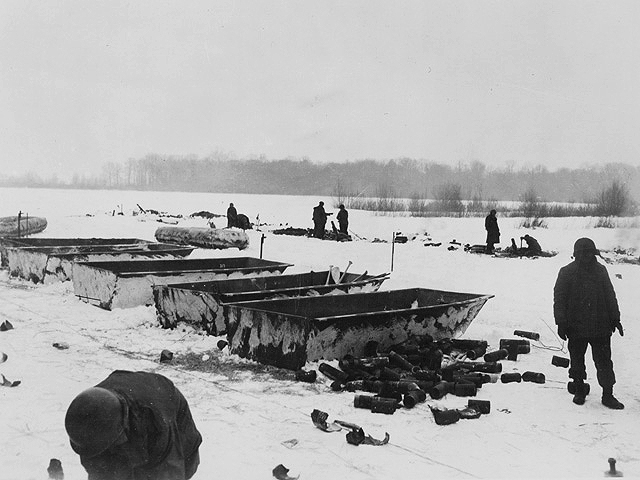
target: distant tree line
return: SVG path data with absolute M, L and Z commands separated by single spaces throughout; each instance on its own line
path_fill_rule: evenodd
M 43 180 L 31 173 L 18 177 L 0 176 L 0 185 L 63 188 L 92 188 L 233 193 L 308 195 L 360 198 L 375 197 L 412 199 L 418 203 L 422 199 L 437 199 L 450 207 L 460 200 L 473 202 L 520 201 L 526 192 L 545 202 L 594 202 L 605 187 L 616 181 L 628 193 L 633 201 L 640 201 L 640 168 L 618 163 L 569 169 L 565 168 L 551 171 L 544 166 L 491 168 L 478 161 L 451 166 L 434 162 L 403 158 L 382 161 L 369 159 L 339 163 L 314 163 L 307 159 L 237 159 L 225 154 L 216 153 L 205 157 L 150 154 L 138 159 L 131 159 L 124 163 L 109 163 L 104 165 L 100 174 L 95 176 L 76 175 L 69 181 L 60 181 L 55 177 Z

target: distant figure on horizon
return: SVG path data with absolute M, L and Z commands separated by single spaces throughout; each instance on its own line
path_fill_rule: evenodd
M 326 222 L 329 215 L 332 215 L 332 213 L 327 213 L 324 209 L 324 202 L 320 201 L 318 205 L 313 208 L 313 214 L 312 218 L 314 223 L 314 237 L 322 239 L 324 238 Z
M 538 241 L 533 237 L 527 234 L 520 238 L 525 241 L 528 246 L 520 251 L 526 255 L 538 255 L 542 253 L 542 249 Z
M 486 245 L 486 249 L 485 253 L 490 254 L 494 253 L 494 244 L 499 243 L 500 241 L 500 232 L 496 216 L 496 210 L 492 209 L 489 214 L 485 219 L 485 229 L 487 232 Z
M 573 380 L 574 392 L 573 402 L 578 405 L 583 405 L 589 392 L 584 381 L 586 377 L 585 354 L 588 346 L 591 345 L 591 351 L 597 374 L 597 380 L 602 389 L 601 404 L 612 409 L 623 409 L 624 405 L 613 396 L 613 387 L 616 381 L 611 354 L 611 336 L 617 330 L 622 337 L 623 329 L 620 319 L 620 313 L 614 288 L 610 280 L 606 267 L 598 262 L 596 258 L 599 253 L 593 241 L 588 238 L 580 238 L 575 242 L 573 255 L 574 261 L 560 269 L 553 291 L 554 298 L 553 309 L 558 335 L 562 340 L 568 340 L 568 349 L 570 357 L 569 377 Z
M 339 231 L 344 234 L 348 236 L 348 212 L 345 207 L 344 204 L 340 204 L 338 213 L 336 217 L 338 221 L 339 225 Z
M 227 215 L 228 223 L 227 228 L 229 228 L 237 226 L 237 211 L 233 203 L 230 203 L 230 204 L 227 210 Z

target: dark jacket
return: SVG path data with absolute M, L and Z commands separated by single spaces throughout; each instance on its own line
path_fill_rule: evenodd
M 487 232 L 487 238 L 486 243 L 499 243 L 500 239 L 500 233 L 496 216 L 489 214 L 485 219 L 485 228 Z
M 313 214 L 312 218 L 315 224 L 326 224 L 327 218 L 327 214 L 324 209 L 323 205 L 319 205 L 313 208 Z
M 556 324 L 566 326 L 568 337 L 580 338 L 610 336 L 615 326 L 621 319 L 615 292 L 605 267 L 596 261 L 588 265 L 574 261 L 560 269 L 554 289 L 554 315 Z
M 238 216 L 236 208 L 232 206 L 229 206 L 227 210 L 228 227 L 233 227 L 237 226 L 237 216 Z
M 348 211 L 345 209 L 340 209 L 336 217 L 339 223 L 342 224 L 348 224 Z
M 161 375 L 147 372 L 134 372 L 117 370 L 96 386 L 107 389 L 119 395 L 124 402 L 125 430 L 129 441 L 121 445 L 112 447 L 105 452 L 95 457 L 87 458 L 81 456 L 81 462 L 89 475 L 89 480 L 185 480 L 194 474 L 197 462 L 193 466 L 193 459 L 197 457 L 202 438 L 193 421 L 186 399 L 170 380 Z
M 539 243 L 535 238 L 530 236 L 525 236 L 527 237 L 523 237 L 524 241 L 527 243 L 527 247 L 529 251 L 537 253 L 541 253 L 542 249 Z

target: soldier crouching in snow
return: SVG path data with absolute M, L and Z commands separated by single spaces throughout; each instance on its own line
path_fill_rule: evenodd
M 588 238 L 580 238 L 575 242 L 573 255 L 574 261 L 560 269 L 554 289 L 554 315 L 559 337 L 567 341 L 571 364 L 568 375 L 573 379 L 575 390 L 573 402 L 579 405 L 584 404 L 587 393 L 585 360 L 586 346 L 591 345 L 592 355 L 597 372 L 597 380 L 603 390 L 602 404 L 613 409 L 623 409 L 624 405 L 613 396 L 613 388 L 615 377 L 611 355 L 611 335 L 617 329 L 622 337 L 623 330 L 620 320 L 620 314 L 615 292 L 605 267 L 596 261 L 596 257 L 599 253 L 593 241 Z
M 88 474 L 89 480 L 186 480 L 193 476 L 199 466 L 199 447 L 202 439 L 192 418 L 186 399 L 170 380 L 158 373 L 119 371 L 114 372 L 99 384 L 80 393 L 71 403 L 66 413 L 65 426 L 73 450 L 80 455 L 81 462 Z

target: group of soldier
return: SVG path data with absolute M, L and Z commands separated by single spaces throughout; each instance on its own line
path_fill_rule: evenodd
M 82 392 L 70 403 L 65 418 L 65 426 L 72 448 L 78 455 L 91 480 L 139 480 L 146 479 L 169 480 L 186 480 L 193 476 L 199 465 L 199 449 L 202 439 L 193 419 L 186 399 L 170 380 L 156 373 L 144 372 L 115 371 L 99 384 Z M 611 355 L 611 336 L 617 330 L 622 337 L 623 333 L 616 295 L 606 269 L 596 258 L 600 253 L 590 238 L 580 238 L 574 243 L 573 261 L 560 269 L 553 291 L 553 309 L 558 336 L 566 341 L 570 357 L 569 377 L 573 380 L 573 403 L 583 405 L 590 390 L 586 382 L 585 352 L 590 345 L 597 374 L 597 380 L 602 389 L 601 404 L 611 409 L 623 409 L 624 405 L 613 396 L 613 387 L 616 382 Z M 496 213 L 493 209 L 486 220 L 487 232 L 487 247 L 499 242 Z M 314 209 L 313 218 L 318 238 L 324 234 L 324 226 L 329 215 L 321 202 Z M 337 216 L 341 231 L 346 232 L 348 215 L 342 204 Z
M 314 237 L 322 239 L 325 235 L 326 221 L 327 223 L 328 216 L 333 215 L 333 213 L 327 213 L 324 208 L 324 202 L 320 201 L 318 205 L 313 208 L 313 213 L 312 218 L 314 225 Z M 338 229 L 341 234 L 348 235 L 348 227 L 349 223 L 348 218 L 348 212 L 343 204 L 339 204 L 339 210 L 336 216 L 339 225 Z

